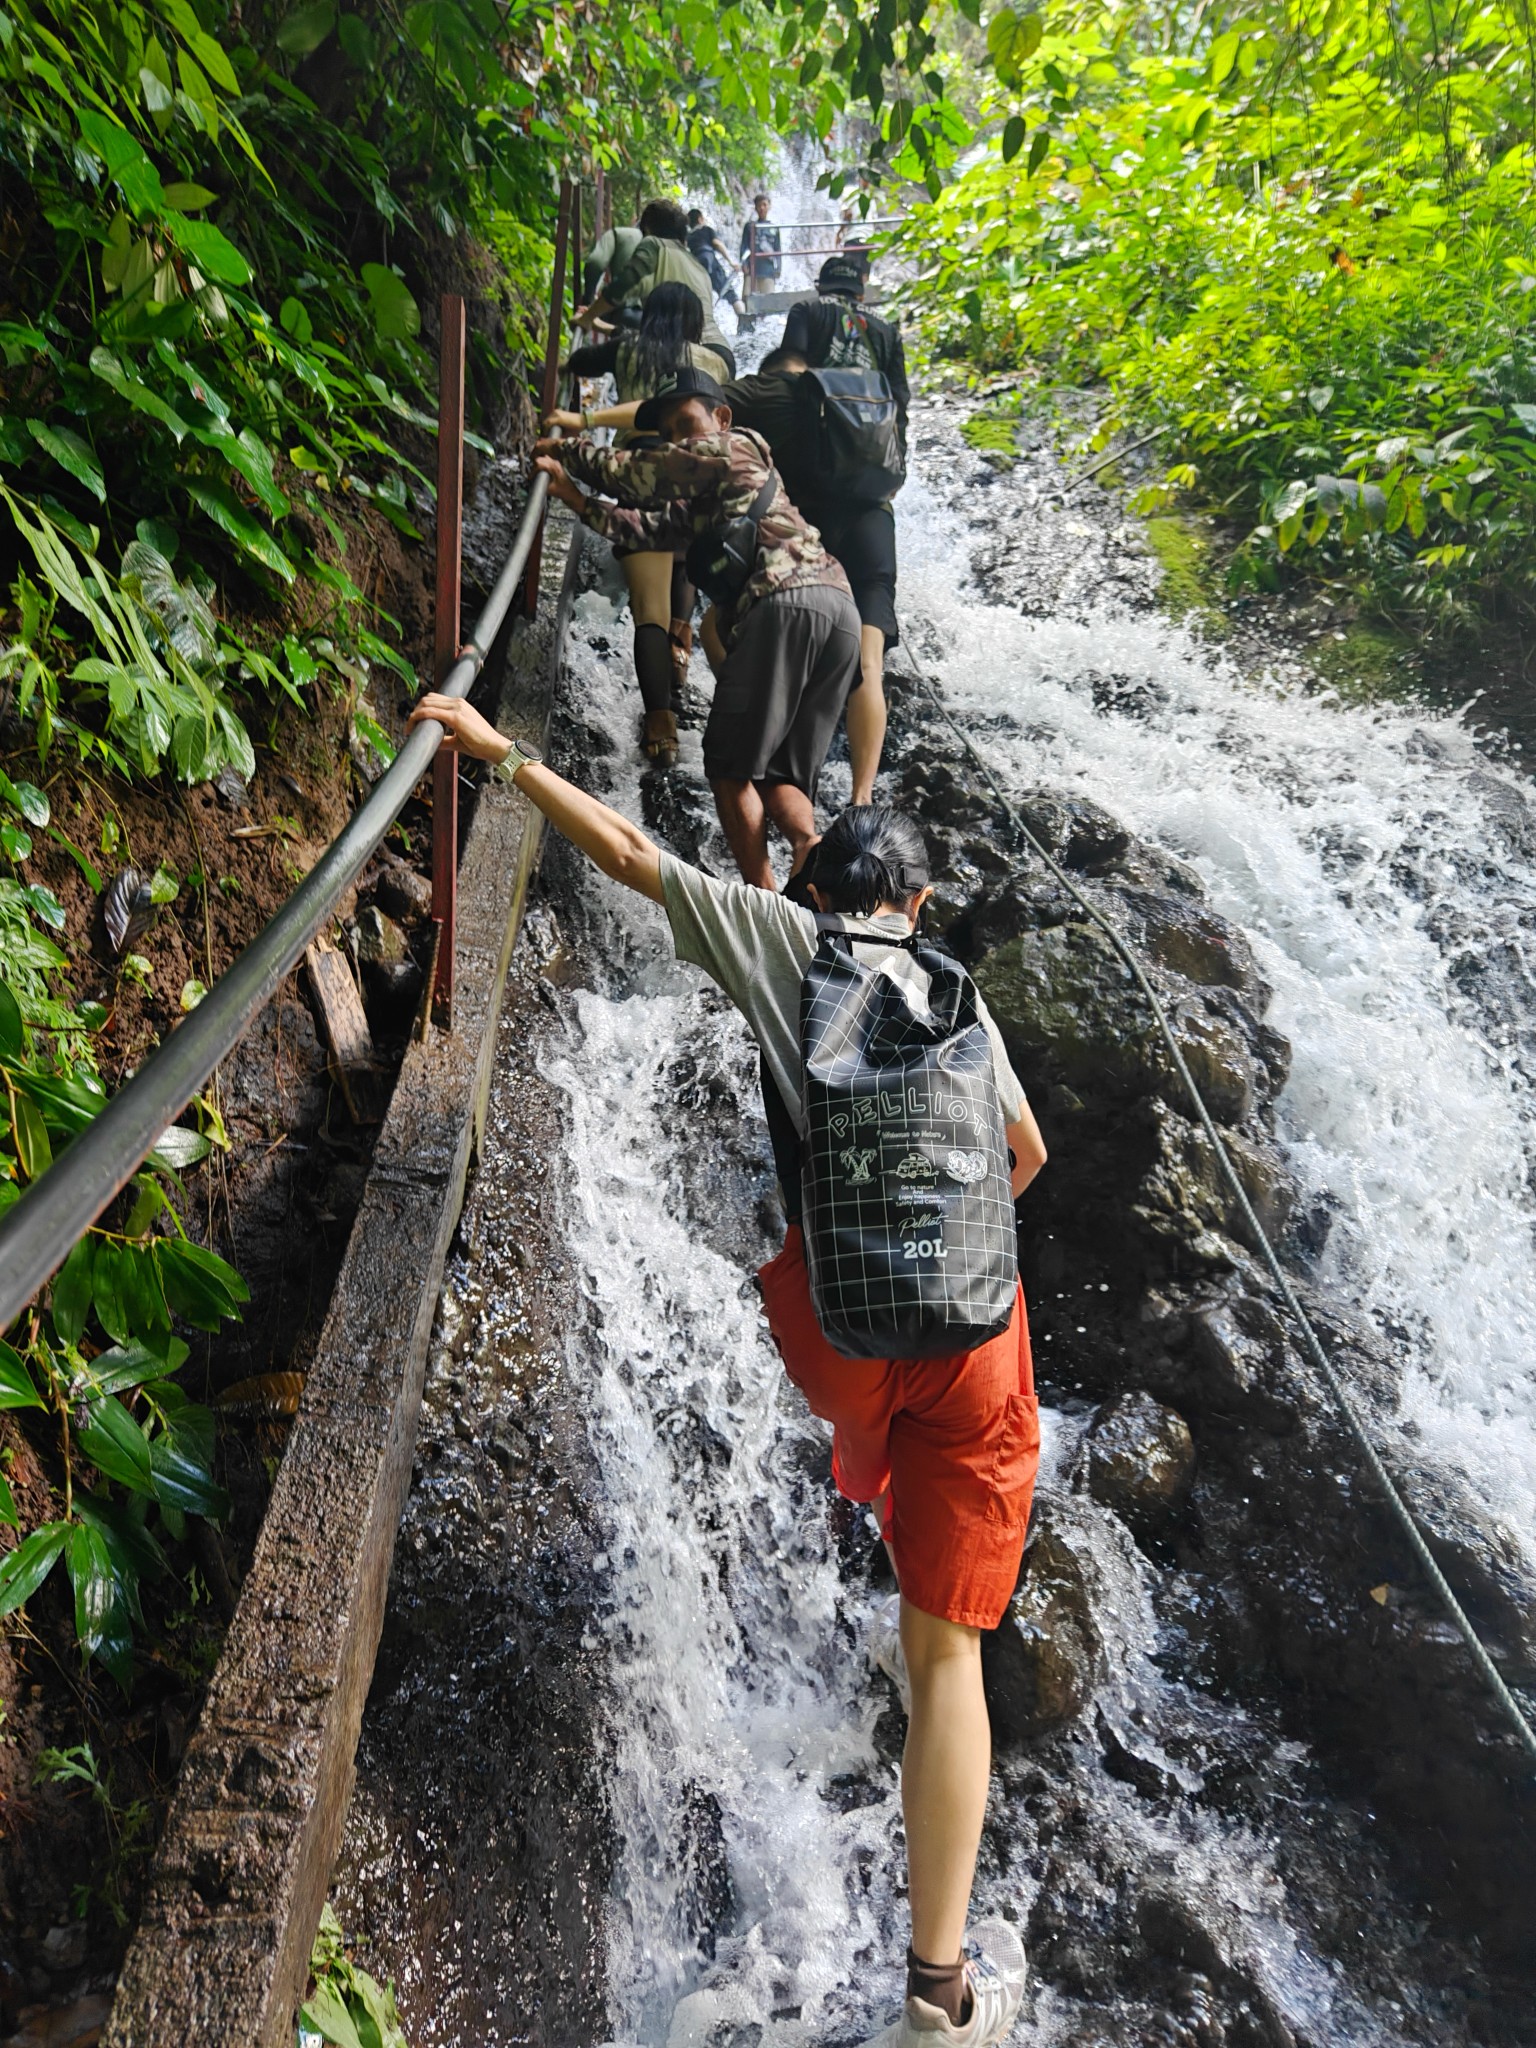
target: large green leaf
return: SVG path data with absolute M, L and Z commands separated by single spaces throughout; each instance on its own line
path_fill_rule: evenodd
M 70 1528 L 67 1545 L 67 1562 L 75 1597 L 76 1637 L 83 1656 L 97 1658 L 127 1692 L 132 1678 L 132 1636 L 128 1602 L 118 1567 L 100 1530 L 82 1522 Z
M 386 339 L 413 339 L 419 334 L 421 325 L 420 311 L 413 296 L 395 271 L 377 263 L 365 263 L 359 272 L 370 297 L 377 334 Z
M 69 1523 L 58 1522 L 44 1525 L 34 1531 L 0 1562 L 0 1616 L 10 1613 L 25 1603 L 44 1581 L 64 1547 L 70 1528 Z
M 77 114 L 81 131 L 89 147 L 106 162 L 109 177 L 115 180 L 129 205 L 141 214 L 162 212 L 165 203 L 163 187 L 158 173 L 138 142 L 124 127 L 106 115 L 87 108 Z
M 183 216 L 171 215 L 169 225 L 177 243 L 202 273 L 223 283 L 243 285 L 249 282 L 252 274 L 248 261 L 219 229 L 210 223 L 190 220 Z
M 0 796 L 12 804 L 30 824 L 39 828 L 48 827 L 51 813 L 49 802 L 45 793 L 27 780 L 16 782 L 0 771 Z
M 142 1429 L 115 1395 L 109 1395 L 87 1403 L 77 1430 L 77 1444 L 82 1455 L 104 1476 L 142 1494 L 153 1495 L 155 1491 L 151 1475 L 151 1446 Z
M 73 1247 L 53 1280 L 51 1302 L 55 1329 L 64 1343 L 75 1346 L 80 1340 L 91 1304 L 97 1239 L 88 1231 Z
M 300 2024 L 337 2048 L 363 2048 L 357 2028 L 349 2011 L 335 1987 L 330 1982 L 320 1982 L 299 2013 Z
M 247 553 L 288 582 L 295 579 L 295 569 L 266 528 L 223 485 L 201 478 L 187 478 L 182 480 L 190 496 Z
M 278 28 L 276 38 L 278 46 L 286 55 L 303 58 L 319 48 L 335 26 L 337 9 L 334 0 L 313 0 L 313 4 L 302 6 L 288 15 Z
M 0 981 L 0 1060 L 14 1059 L 20 1056 L 24 1042 L 24 1029 L 21 1008 L 13 992 L 5 982 Z
M 123 1281 L 125 1263 L 136 1256 L 126 1248 L 105 1240 L 99 1244 L 93 1271 L 92 1296 L 97 1319 L 109 1337 L 119 1344 L 126 1342 L 132 1332 L 126 1305 Z
M 166 1429 L 151 1440 L 149 1450 L 154 1495 L 162 1506 L 221 1520 L 229 1511 L 229 1496 L 213 1479 L 195 1422 L 188 1429 Z
M 166 1357 L 140 1342 L 131 1342 L 102 1353 L 83 1368 L 72 1389 L 76 1396 L 92 1399 L 109 1394 L 116 1395 L 163 1376 L 167 1369 Z
M 44 1408 L 45 1404 L 35 1385 L 23 1359 L 11 1345 L 0 1339 L 0 1409 L 31 1407 Z
M 98 501 L 105 503 L 106 493 L 104 477 L 101 467 L 88 443 L 71 429 L 58 427 L 36 418 L 29 418 L 26 423 L 31 436 L 70 474 L 91 491 Z
M 188 431 L 188 424 L 169 403 L 140 379 L 132 375 L 113 352 L 104 346 L 96 346 L 88 359 L 91 371 L 134 408 L 165 425 L 179 444 Z
M 20 1520 L 15 1504 L 13 1492 L 7 1479 L 0 1473 L 0 1525 L 16 1528 L 20 1528 Z
M 224 1319 L 238 1316 L 240 1304 L 249 1300 L 249 1289 L 234 1268 L 215 1254 L 179 1239 L 160 1239 L 154 1246 L 166 1299 L 172 1311 L 201 1329 L 216 1330 Z

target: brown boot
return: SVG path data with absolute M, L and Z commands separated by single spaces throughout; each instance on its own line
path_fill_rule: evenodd
M 693 644 L 693 628 L 691 620 L 673 618 L 670 623 L 669 635 L 671 646 L 674 673 L 673 702 L 679 702 L 687 684 Z
M 675 765 L 678 751 L 678 737 L 676 716 L 671 709 L 647 710 L 644 719 L 641 744 L 644 755 L 659 767 L 669 768 Z

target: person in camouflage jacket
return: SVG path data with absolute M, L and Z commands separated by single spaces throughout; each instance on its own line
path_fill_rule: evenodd
M 602 493 L 582 499 L 579 514 L 592 530 L 625 549 L 685 549 L 695 537 L 747 513 L 765 483 L 772 461 L 767 445 L 756 433 L 728 429 L 685 443 L 651 441 L 619 448 L 580 439 L 550 444 L 566 474 Z M 751 575 L 734 606 L 715 609 L 716 630 L 728 651 L 752 603 L 772 592 L 821 585 L 852 593 L 841 566 L 822 545 L 819 533 L 795 508 L 781 484 L 759 524 L 759 552 Z
M 760 888 L 777 887 L 767 848 L 770 817 L 791 842 L 793 874 L 818 838 L 814 806 L 817 779 L 850 690 L 859 679 L 859 621 L 845 574 L 779 483 L 758 521 L 756 554 L 739 594 L 709 612 L 702 637 L 718 682 L 704 737 L 704 763 L 724 829 L 744 878 Z M 773 469 L 767 445 L 755 434 L 732 431 L 730 410 L 716 381 L 689 368 L 642 407 L 635 426 L 658 440 L 601 448 L 586 439 L 540 441 L 535 453 L 553 491 L 595 531 L 624 549 L 679 549 L 751 512 Z

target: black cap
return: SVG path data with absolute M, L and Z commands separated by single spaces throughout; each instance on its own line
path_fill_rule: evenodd
M 635 427 L 641 432 L 656 432 L 661 429 L 663 412 L 676 401 L 698 397 L 711 407 L 727 404 L 726 396 L 718 382 L 706 372 L 687 366 L 675 372 L 663 387 L 642 403 L 635 417 Z
M 829 258 L 821 267 L 817 280 L 818 293 L 856 297 L 862 296 L 866 279 L 866 265 L 861 261 L 848 255 L 838 255 Z

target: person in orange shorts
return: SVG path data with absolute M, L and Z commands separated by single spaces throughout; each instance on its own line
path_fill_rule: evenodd
M 846 1358 L 825 1340 L 812 1306 L 798 1216 L 798 1190 L 780 1167 L 789 1225 L 783 1250 L 760 1273 L 770 1327 L 790 1376 L 834 1431 L 834 1475 L 846 1496 L 877 1505 L 900 1587 L 899 1638 L 879 1658 L 896 1677 L 909 1713 L 902 1772 L 912 1930 L 903 2013 L 877 2038 L 882 2048 L 990 2048 L 1010 2032 L 1022 1999 L 1027 1965 L 1017 1929 L 1001 1917 L 966 1926 L 990 1774 L 990 1728 L 982 1683 L 980 1632 L 999 1623 L 1018 1578 L 1040 1438 L 1022 1292 L 1006 1330 L 974 1349 L 944 1358 Z M 429 693 L 411 715 L 443 724 L 449 745 L 490 762 L 607 875 L 665 908 L 678 958 L 702 966 L 746 1017 L 762 1050 L 765 1098 L 780 1158 L 783 1116 L 795 1123 L 800 1096 L 800 989 L 819 939 L 816 914 L 776 891 L 715 879 L 663 852 L 627 819 L 550 771 L 535 752 L 505 738 L 466 702 Z M 926 849 L 914 822 L 897 811 L 861 805 L 846 810 L 816 847 L 803 880 L 818 911 L 838 915 L 852 942 L 909 936 L 929 893 Z M 1045 1148 L 995 1026 L 982 1005 L 1017 1197 L 1045 1163 Z M 908 953 L 888 943 L 879 948 L 881 968 L 925 1005 L 928 980 Z

